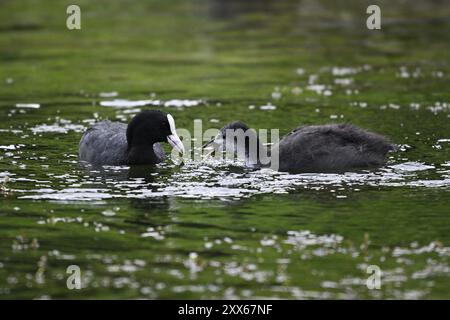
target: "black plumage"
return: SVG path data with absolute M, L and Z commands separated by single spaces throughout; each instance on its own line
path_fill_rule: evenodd
M 79 159 L 95 165 L 125 165 L 148 164 L 154 164 L 162 162 L 166 157 L 163 149 L 159 142 L 169 142 L 173 147 L 178 148 L 180 152 L 184 151 L 182 144 L 175 132 L 175 126 L 173 118 L 169 115 L 161 111 L 154 110 L 150 111 L 142 111 L 133 118 L 128 125 L 123 123 L 104 121 L 95 124 L 84 133 L 80 141 L 79 148 Z
M 245 145 L 245 159 L 248 166 L 255 167 L 269 167 L 273 162 L 274 157 L 278 156 L 278 170 L 286 172 L 342 172 L 347 170 L 378 167 L 385 163 L 387 153 L 396 147 L 385 137 L 350 124 L 330 124 L 327 125 L 300 126 L 282 138 L 278 144 L 273 146 L 269 151 L 271 163 L 267 164 L 260 159 L 258 154 L 257 158 L 249 159 L 248 141 L 252 138 L 247 139 Z M 257 151 L 264 147 L 259 141 L 255 131 L 251 131 L 242 121 L 235 121 L 223 127 L 219 135 L 208 144 L 221 145 L 226 150 L 230 151 L 230 139 L 227 140 L 227 134 L 234 130 L 242 129 L 250 137 L 254 137 L 257 142 Z M 238 148 L 234 147 L 235 153 Z

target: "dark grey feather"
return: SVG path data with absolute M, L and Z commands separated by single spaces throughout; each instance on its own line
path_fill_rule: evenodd
M 373 133 L 349 124 L 330 124 L 332 125 L 314 126 L 303 126 L 296 129 L 282 139 L 279 144 L 279 157 L 280 171 L 323 172 L 332 172 L 341 171 L 354 168 L 366 168 L 384 165 L 387 152 L 393 149 L 393 146 L 389 140 L 379 134 Z
M 280 171 L 295 172 L 340 172 L 351 169 L 366 168 L 381 166 L 385 163 L 387 153 L 391 150 L 395 150 L 395 146 L 386 138 L 380 135 L 349 124 L 328 124 L 330 125 L 302 126 L 297 128 L 287 135 L 276 145 L 271 148 L 270 153 L 271 160 L 270 167 L 276 168 Z M 227 138 L 226 129 L 238 129 L 247 130 L 248 126 L 238 120 L 221 128 L 222 138 L 217 144 L 222 144 Z M 270 165 L 263 165 L 258 157 L 255 167 L 264 167 Z M 258 150 L 265 150 L 258 138 Z M 204 146 L 214 143 L 214 139 Z M 246 156 L 249 154 L 246 143 Z M 275 160 L 278 155 L 278 168 Z
M 127 164 L 127 155 L 128 147 L 126 134 L 127 124 L 108 121 L 103 121 L 95 124 L 84 133 L 79 144 L 79 156 L 80 160 L 89 162 L 96 165 L 122 165 Z M 158 158 L 162 161 L 165 159 L 165 154 L 163 149 L 159 143 L 155 143 L 153 146 L 154 151 Z

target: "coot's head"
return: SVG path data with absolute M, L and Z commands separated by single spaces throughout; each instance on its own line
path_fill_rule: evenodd
M 259 150 L 261 146 L 257 135 L 255 131 L 251 129 L 244 123 L 240 121 L 235 121 L 223 127 L 214 138 L 203 146 L 208 151 L 206 155 L 225 156 L 229 159 L 237 159 L 244 160 L 247 166 L 253 167 L 258 165 L 259 161 L 258 158 Z
M 238 133 L 239 132 L 245 133 L 249 128 L 246 124 L 240 121 L 235 121 L 228 124 L 221 128 L 218 134 L 211 140 L 203 145 L 203 148 L 206 148 L 210 146 L 217 147 L 223 147 L 225 148 L 227 141 L 227 137 Z M 228 137 L 229 139 L 228 140 L 234 140 L 234 137 Z
M 143 111 L 137 114 L 129 123 L 127 129 L 127 136 L 128 148 L 139 146 L 151 146 L 157 142 L 167 142 L 180 153 L 184 153 L 184 147 L 182 142 L 176 132 L 175 122 L 173 117 L 169 114 L 156 110 L 149 110 L 147 111 Z

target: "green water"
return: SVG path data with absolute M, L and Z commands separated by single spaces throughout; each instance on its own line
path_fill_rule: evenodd
M 410 299 L 450 298 L 450 217 L 449 213 L 450 159 L 449 149 L 450 5 L 444 1 L 375 1 L 382 9 L 382 30 L 370 31 L 365 27 L 366 8 L 373 1 L 183 1 L 77 1 L 82 13 L 82 30 L 68 31 L 65 26 L 67 1 L 2 0 L 0 10 L 0 298 L 278 298 L 301 299 L 330 298 L 387 298 Z M 193 129 L 193 119 L 202 119 L 204 127 L 217 128 L 237 118 L 256 128 L 279 128 L 282 135 L 299 125 L 347 121 L 385 135 L 405 148 L 390 157 L 387 166 L 379 170 L 341 175 L 287 175 L 268 171 L 252 172 L 238 166 L 197 161 L 180 168 L 169 161 L 155 168 L 107 168 L 96 170 L 80 166 L 77 160 L 79 138 L 88 124 L 100 119 L 126 121 L 139 110 L 160 108 L 173 114 L 179 128 Z M 116 99 L 169 101 L 177 98 L 200 102 L 196 106 L 112 108 L 99 103 Z M 77 265 L 81 268 L 82 290 L 69 290 L 66 285 L 68 265 Z M 369 290 L 366 285 L 368 265 L 378 265 L 382 271 L 381 290 Z M 25 103 L 40 104 L 39 108 L 16 107 Z M 269 103 L 277 107 L 273 111 L 259 108 Z M 115 91 L 116 97 L 100 96 Z

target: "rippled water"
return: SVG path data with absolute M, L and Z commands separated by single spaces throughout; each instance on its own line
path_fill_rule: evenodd
M 46 1 L 38 8 L 30 1 L 0 3 L 0 120 L 0 298 L 286 298 L 297 299 L 340 298 L 397 298 L 401 299 L 450 298 L 450 217 L 449 90 L 449 6 L 421 0 L 413 9 L 395 0 L 386 11 L 382 32 L 365 30 L 365 6 L 356 0 L 340 6 L 331 1 L 268 1 L 264 3 L 219 0 L 215 1 L 159 1 L 105 6 L 80 0 L 84 20 L 82 32 L 70 32 L 60 25 L 66 9 Z M 390 137 L 400 148 L 383 168 L 340 174 L 292 174 L 244 168 L 241 163 L 205 158 L 179 166 L 169 161 L 154 167 L 93 167 L 78 162 L 78 143 L 83 131 L 98 120 L 108 119 L 126 122 L 141 110 L 162 109 L 173 114 L 179 128 L 193 129 L 193 120 L 202 119 L 204 129 L 217 128 L 237 118 L 256 128 L 279 128 L 282 135 L 299 125 L 348 121 Z M 82 290 L 68 290 L 66 285 L 68 265 L 79 265 L 82 273 Z M 366 285 L 370 264 L 382 269 L 382 289 L 370 291 Z
M 216 198 L 224 200 L 237 200 L 263 194 L 284 194 L 301 190 L 328 190 L 335 198 L 346 198 L 348 193 L 359 191 L 361 187 L 410 187 L 445 188 L 450 186 L 450 170 L 444 166 L 438 170 L 433 166 L 415 162 L 406 162 L 377 170 L 364 172 L 351 172 L 340 174 L 309 173 L 305 174 L 288 174 L 267 169 L 252 171 L 245 169 L 241 163 L 205 159 L 199 162 L 190 161 L 181 168 L 172 165 L 164 164 L 153 167 L 131 168 L 127 166 L 105 166 L 97 168 L 82 164 L 83 169 L 69 174 L 56 175 L 50 172 L 46 175 L 48 180 L 43 180 L 18 177 L 14 173 L 3 172 L 0 182 L 11 185 L 22 182 L 28 182 L 23 189 L 8 189 L 9 192 L 13 192 L 21 199 L 69 201 L 83 200 L 87 201 L 116 198 L 150 198 L 177 197 L 208 200 Z M 422 178 L 420 173 L 431 170 L 439 179 Z M 177 170 L 168 175 L 164 174 L 173 169 Z M 57 182 L 58 188 L 51 188 Z

